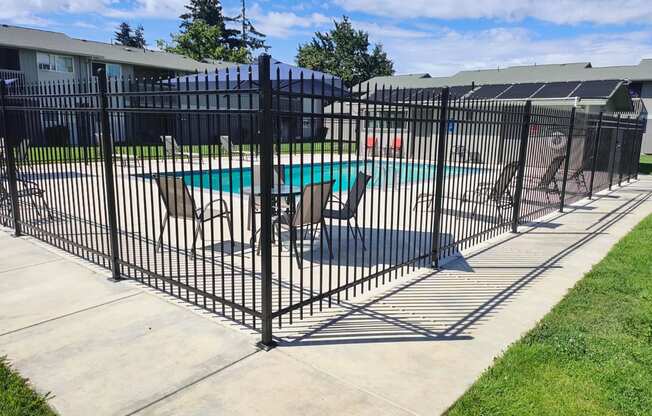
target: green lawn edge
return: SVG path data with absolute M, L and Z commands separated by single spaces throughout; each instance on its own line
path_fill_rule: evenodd
M 47 401 L 50 396 L 48 395 L 43 396 L 34 391 L 30 386 L 28 380 L 19 375 L 11 366 L 5 357 L 0 357 L 0 415 L 5 416 L 53 416 L 57 414 L 48 406 Z
M 652 155 L 641 155 L 640 159 L 639 168 L 639 173 L 646 174 L 652 174 Z
M 509 348 L 446 413 L 447 416 L 472 415 L 652 415 L 652 214 L 615 245 L 604 259 L 592 268 L 550 313 L 545 316 L 536 327 Z

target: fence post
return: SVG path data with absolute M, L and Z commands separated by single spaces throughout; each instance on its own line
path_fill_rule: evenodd
M 7 179 L 9 183 L 9 190 L 11 202 L 11 210 L 14 228 L 14 236 L 18 237 L 22 236 L 20 211 L 18 197 L 17 174 L 15 161 L 14 148 L 8 136 L 6 102 L 6 84 L 4 79 L 0 81 L 0 108 L 2 120 L 0 133 L 0 137 L 4 138 L 4 149 L 7 174 Z
M 440 111 L 438 127 L 437 157 L 436 168 L 435 203 L 433 225 L 432 244 L 431 261 L 435 267 L 439 267 L 439 248 L 441 221 L 441 214 L 443 202 L 443 182 L 445 169 L 446 156 L 446 144 L 448 120 L 448 112 L 450 93 L 450 89 L 447 87 L 442 90 L 440 98 Z
M 618 148 L 618 137 L 620 125 L 620 115 L 619 113 L 617 120 L 615 137 L 612 143 L 610 151 L 610 160 L 611 162 L 609 168 L 609 190 L 612 190 L 614 172 L 616 160 L 616 152 Z M 619 170 L 621 170 L 620 162 L 622 162 L 622 156 L 619 162 Z M 622 150 L 622 143 L 621 148 Z
M 599 118 L 598 125 L 596 131 L 596 137 L 593 155 L 591 174 L 588 198 L 591 199 L 593 195 L 593 191 L 595 172 L 597 163 L 598 151 L 600 143 L 601 132 L 603 119 L 603 112 L 599 112 Z
M 107 215 L 109 222 L 109 233 L 111 256 L 111 262 L 112 280 L 117 281 L 121 279 L 120 265 L 119 261 L 120 257 L 120 251 L 118 239 L 117 210 L 115 196 L 115 189 L 112 153 L 113 154 L 111 133 L 108 110 L 107 79 L 105 71 L 101 68 L 97 70 L 99 94 L 100 118 L 100 126 L 101 132 L 100 137 L 102 148 L 106 197 Z
M 262 336 L 258 346 L 267 351 L 277 345 L 272 338 L 272 241 L 272 207 L 271 196 L 273 169 L 273 146 L 272 105 L 270 71 L 270 56 L 266 54 L 261 54 L 258 59 L 259 99 L 258 124 L 257 140 L 260 147 L 261 179 L 260 187 L 261 191 L 261 229 L 260 233 L 261 255 L 262 264 L 261 269 L 262 291 L 261 295 L 262 311 Z
M 639 175 L 640 159 L 640 155 L 642 144 L 643 137 L 645 133 L 647 121 L 642 121 L 644 120 L 639 119 L 640 126 L 638 135 L 637 140 L 634 163 L 634 173 L 635 171 L 634 179 L 638 181 Z
M 638 180 L 639 169 L 640 163 L 640 155 L 642 144 L 643 137 L 645 133 L 646 122 L 638 118 L 637 120 L 638 130 L 637 128 L 638 133 L 636 137 L 636 141 L 634 147 L 635 148 L 632 162 L 633 166 L 632 165 L 634 179 Z M 630 173 L 630 177 L 632 176 Z
M 563 176 L 562 187 L 560 197 L 560 205 L 559 212 L 563 212 L 567 183 L 568 173 L 570 161 L 572 141 L 574 132 L 574 125 L 575 119 L 576 107 L 572 107 L 569 123 L 569 128 L 566 149 L 564 163 L 564 171 Z
M 512 225 L 512 232 L 517 234 L 522 195 L 526 160 L 530 125 L 531 111 L 531 101 L 527 101 L 524 110 L 524 115 L 521 130 L 521 137 L 519 151 L 518 167 L 516 187 L 514 196 Z

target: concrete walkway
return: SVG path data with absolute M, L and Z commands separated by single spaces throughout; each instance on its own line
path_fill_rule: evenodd
M 309 415 L 344 414 L 367 415 L 439 414 L 454 402 L 511 342 L 516 340 L 550 310 L 591 266 L 600 260 L 615 243 L 652 210 L 652 178 L 642 176 L 641 180 L 590 201 L 581 201 L 562 214 L 554 214 L 534 226 L 521 227 L 521 234 L 502 236 L 450 262 L 440 272 L 422 270 L 366 298 L 351 301 L 276 332 L 281 345 L 267 354 L 253 347 L 259 336 L 131 282 L 114 283 L 107 280 L 108 273 L 56 252 L 31 238 L 13 238 L 5 231 L 0 231 L 0 351 L 42 392 L 52 392 L 51 405 L 63 415 L 218 415 L 286 414 Z

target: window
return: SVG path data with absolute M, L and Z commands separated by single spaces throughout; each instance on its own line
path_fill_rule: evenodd
M 114 78 L 121 78 L 122 76 L 122 68 L 120 64 L 108 63 L 106 65 L 106 73 L 107 77 Z
M 41 53 L 37 53 L 37 64 L 39 69 L 43 70 L 61 72 L 69 73 L 73 73 L 73 58 L 69 56 L 56 55 Z

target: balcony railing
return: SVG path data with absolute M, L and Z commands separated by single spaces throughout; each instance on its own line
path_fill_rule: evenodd
M 0 68 L 0 80 L 16 80 L 15 85 L 19 87 L 25 84 L 25 75 L 23 71 L 16 70 L 4 69 Z

